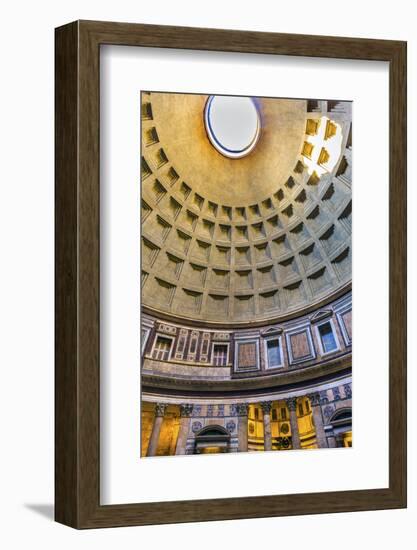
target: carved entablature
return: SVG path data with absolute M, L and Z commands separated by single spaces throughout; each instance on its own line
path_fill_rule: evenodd
M 260 336 L 265 337 L 277 335 L 281 335 L 283 331 L 283 330 L 281 327 L 277 326 L 272 326 L 274 327 L 270 327 L 262 332 Z
M 173 335 L 175 335 L 177 332 L 177 327 L 163 323 L 158 323 L 157 328 L 158 331 L 162 333 Z
M 330 309 L 324 309 L 326 310 L 321 310 L 315 313 L 310 319 L 310 323 L 315 323 L 331 317 L 333 315 L 333 311 Z
M 213 341 L 229 341 L 230 339 L 230 333 L 222 332 L 214 332 L 212 336 Z

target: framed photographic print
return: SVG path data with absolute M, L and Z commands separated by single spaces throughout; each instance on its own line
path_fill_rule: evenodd
M 405 42 L 100 22 L 78 21 L 56 29 L 56 521 L 78 528 L 89 528 L 397 508 L 406 507 L 406 46 Z

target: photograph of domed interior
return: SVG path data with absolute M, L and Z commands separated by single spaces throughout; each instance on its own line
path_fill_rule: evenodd
M 274 98 L 142 91 L 138 100 L 141 104 L 141 397 L 141 457 L 263 451 L 284 451 L 352 447 L 352 300 L 351 296 L 352 166 L 352 102 L 343 100 Z

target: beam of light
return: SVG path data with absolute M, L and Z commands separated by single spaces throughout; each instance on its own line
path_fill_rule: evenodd
M 310 176 L 314 171 L 319 178 L 326 173 L 331 173 L 338 161 L 340 157 L 342 149 L 342 142 L 343 138 L 341 125 L 325 116 L 319 118 L 319 123 L 316 135 L 306 135 L 305 142 L 313 146 L 312 150 L 309 155 L 303 154 L 303 162 L 306 167 Z M 333 136 L 326 137 L 326 130 L 328 130 L 328 122 L 332 125 Z M 308 144 L 304 149 L 309 149 Z

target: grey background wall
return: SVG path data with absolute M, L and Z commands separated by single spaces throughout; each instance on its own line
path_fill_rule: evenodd
M 1 432 L 0 477 L 1 481 L 0 516 L 2 520 L 0 543 L 5 547 L 65 548 L 137 548 L 139 544 L 156 548 L 181 548 L 190 544 L 204 548 L 235 545 L 244 548 L 273 546 L 330 545 L 343 549 L 370 543 L 381 549 L 413 546 L 417 505 L 417 419 L 416 376 L 417 352 L 414 334 L 417 329 L 417 295 L 415 282 L 417 275 L 417 204 L 415 151 L 417 147 L 416 111 L 417 83 L 417 43 L 413 2 L 401 0 L 394 3 L 383 0 L 376 6 L 373 2 L 353 1 L 339 6 L 332 1 L 285 3 L 261 0 L 255 3 L 244 0 L 229 2 L 212 0 L 208 3 L 161 0 L 157 3 L 99 0 L 44 2 L 17 1 L 2 4 L 0 115 L 0 181 L 1 267 L 0 274 Z M 410 346 L 409 353 L 409 510 L 293 518 L 110 530 L 80 533 L 52 523 L 53 481 L 53 122 L 53 27 L 78 18 L 291 32 L 409 40 L 409 248 L 410 252 L 409 295 Z

